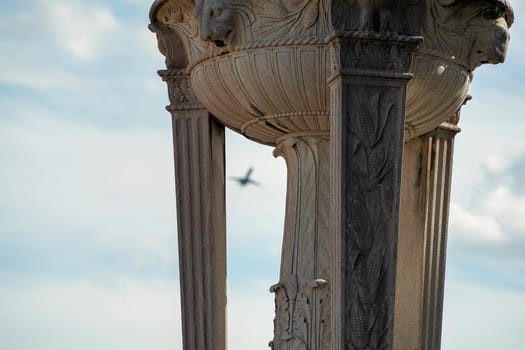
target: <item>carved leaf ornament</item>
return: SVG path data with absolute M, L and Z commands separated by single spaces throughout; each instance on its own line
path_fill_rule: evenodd
M 352 174 L 350 202 L 348 200 L 347 215 L 353 219 L 347 221 L 348 226 L 346 231 L 352 240 L 349 246 L 350 268 L 348 275 L 351 280 L 350 285 L 354 287 L 349 293 L 350 339 L 353 345 L 352 349 L 366 350 L 386 348 L 390 324 L 389 316 L 392 300 L 384 299 L 385 279 L 386 271 L 391 268 L 386 260 L 388 239 L 385 235 L 391 220 L 390 207 L 394 200 L 389 190 L 391 185 L 389 177 L 393 169 L 393 156 L 388 142 L 384 142 L 385 132 L 396 106 L 395 97 L 388 91 L 372 91 L 358 106 L 358 112 L 350 124 L 352 159 L 351 168 Z

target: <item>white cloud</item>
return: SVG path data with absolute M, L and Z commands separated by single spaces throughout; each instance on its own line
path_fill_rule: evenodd
M 1 275 L 3 283 L 0 293 L 0 347 L 4 350 L 33 350 L 37 348 L 43 350 L 111 350 L 115 349 L 138 350 L 182 350 L 182 340 L 179 286 L 178 282 L 170 281 L 116 279 L 107 284 L 91 280 L 72 280 L 61 282 L 40 282 L 23 280 L 19 277 Z M 274 309 L 273 296 L 268 291 L 267 282 L 249 283 L 249 289 L 230 291 L 228 305 L 229 349 L 235 350 L 250 349 L 264 349 L 272 338 Z
M 93 59 L 108 43 L 107 37 L 114 35 L 120 24 L 109 9 L 100 5 L 73 0 L 50 1 L 39 1 L 43 15 L 53 34 L 57 39 L 59 44 L 71 53 L 76 57 L 82 59 Z
M 0 206 L 4 213 L 19 213 L 0 223 L 0 239 L 29 242 L 53 255 L 65 254 L 63 249 L 72 250 L 72 255 L 67 255 L 63 263 L 75 266 L 75 255 L 81 256 L 88 250 L 99 252 L 107 251 L 132 257 L 137 267 L 155 265 L 156 270 L 171 269 L 176 265 L 176 246 L 174 193 L 170 130 L 140 129 L 104 129 L 88 124 L 71 123 L 44 115 L 0 121 L 0 157 L 5 165 L 0 180 L 3 185 Z M 177 286 L 167 279 L 163 282 L 154 282 L 141 274 L 141 280 L 128 281 L 118 277 L 122 272 L 109 261 L 105 267 L 109 275 L 97 270 L 96 261 L 91 261 L 88 272 L 75 270 L 81 281 L 60 278 L 60 282 L 54 282 L 42 271 L 43 284 L 32 275 L 22 275 L 30 280 L 22 283 L 4 278 L 0 292 L 0 348 L 10 350 L 44 349 L 63 350 L 112 349 L 140 350 L 151 349 L 180 350 L 180 310 Z M 271 282 L 253 281 L 254 287 L 230 286 L 229 311 L 230 349 L 265 348 L 272 335 L 273 299 L 267 290 Z M 259 194 L 267 198 L 264 202 L 272 203 L 270 214 L 284 205 L 270 189 L 282 185 L 272 169 L 252 162 L 265 186 Z M 245 196 L 244 207 L 259 216 L 261 204 L 239 188 L 237 196 Z M 66 242 L 57 252 L 44 244 L 55 240 Z M 263 148 L 268 164 L 282 164 L 271 156 L 271 148 Z M 231 169 L 244 169 L 245 164 L 234 157 Z M 277 226 L 270 216 L 266 216 L 267 228 Z M 252 220 L 238 215 L 234 219 L 240 223 Z M 277 243 L 282 232 L 273 230 Z M 19 267 L 15 266 L 10 271 L 15 274 Z M 248 231 L 251 239 L 258 235 Z M 232 202 L 243 198 L 227 198 Z M 234 235 L 239 239 L 243 232 Z
M 488 285 L 476 285 L 447 281 L 443 323 L 442 350 L 467 349 L 521 349 L 523 346 L 521 336 L 525 322 L 525 294 Z
M 154 349 L 163 350 L 182 350 L 178 284 L 171 282 L 121 281 L 110 287 L 95 284 L 88 281 L 70 281 L 66 283 L 51 283 L 41 284 L 32 282 L 16 283 L 8 285 L 4 281 L 0 293 L 0 348 L 7 350 L 32 350 L 37 349 L 70 350 L 115 349 L 138 350 Z
M 227 177 L 243 176 L 249 167 L 253 167 L 252 179 L 260 183 L 260 186 L 251 186 L 241 187 L 235 181 L 227 180 L 228 195 L 227 202 L 228 207 L 227 214 L 231 218 L 228 222 L 232 239 L 241 240 L 258 238 L 264 241 L 268 252 L 280 252 L 280 245 L 283 232 L 286 191 L 286 166 L 283 158 L 275 159 L 272 154 L 273 148 L 257 144 L 231 132 L 228 132 L 226 141 L 227 153 Z
M 525 238 L 525 196 L 521 196 L 514 193 L 508 188 L 501 186 L 495 188 L 487 195 L 484 207 L 487 212 L 489 212 L 502 223 L 509 228 L 508 234 L 514 236 L 514 238 Z
M 86 281 L 70 281 L 66 283 L 13 282 L 8 286 L 3 275 L 3 285 L 0 292 L 0 348 L 7 350 L 22 350 L 45 349 L 62 350 L 115 349 L 138 350 L 152 349 L 165 350 L 181 350 L 181 327 L 178 283 L 134 280 L 119 280 L 108 286 Z M 443 328 L 443 349 L 518 349 L 521 345 L 519 336 L 525 321 L 525 294 L 488 286 L 473 285 L 453 281 L 447 284 Z M 255 284 L 256 291 L 242 291 L 230 295 L 228 308 L 229 338 L 229 348 L 233 350 L 265 348 L 272 336 L 273 302 L 272 296 L 259 284 Z
M 523 108 L 522 98 L 525 93 L 519 94 L 520 87 L 512 88 L 512 93 L 499 90 L 488 84 L 478 86 L 481 79 L 474 81 L 473 90 L 474 99 L 463 108 L 460 125 L 462 132 L 457 135 L 455 141 L 454 167 L 453 171 L 452 192 L 453 199 L 464 200 L 476 194 L 478 186 L 485 180 L 486 171 L 489 171 L 499 176 L 503 174 L 505 170 L 515 159 L 515 154 L 521 154 L 524 147 L 522 131 L 525 127 L 525 119 L 521 118 L 521 112 Z M 504 81 L 500 76 L 500 84 Z M 482 71 L 479 77 L 483 78 Z
M 450 208 L 450 231 L 457 235 L 465 235 L 465 238 L 469 240 L 469 242 L 491 244 L 501 242 L 504 240 L 504 235 L 497 220 L 492 216 L 485 214 L 477 214 L 470 212 L 456 203 L 451 203 Z
M 72 120 L 93 120 L 94 116 L 88 114 L 49 117 L 33 104 L 30 118 L 0 122 L 0 157 L 2 161 L 0 211 L 8 220 L 0 220 L 0 238 L 39 246 L 51 241 L 53 245 L 40 247 L 50 255 L 62 255 L 67 249 L 73 255 L 82 255 L 88 250 L 129 256 L 137 267 L 154 265 L 157 269 L 172 269 L 176 264 L 175 214 L 170 130 L 128 128 L 111 130 Z M 148 3 L 144 3 L 144 27 L 131 24 L 100 1 L 41 1 L 36 6 L 30 1 L 25 14 L 4 16 L 13 20 L 0 24 L 11 39 L 0 53 L 0 82 L 43 90 L 51 88 L 80 92 L 83 99 L 106 110 L 111 104 L 120 106 L 115 111 L 127 117 L 131 109 L 118 99 L 123 88 L 137 86 L 149 93 L 126 96 L 138 102 L 152 97 L 152 92 L 166 96 L 165 87 L 153 72 L 163 65 L 153 36 L 146 28 Z M 94 271 L 92 281 L 76 284 L 70 283 L 22 286 L 9 285 L 4 279 L 0 291 L 0 348 L 8 350 L 43 349 L 61 350 L 106 349 L 180 349 L 180 330 L 177 285 L 168 283 L 152 286 L 143 280 L 123 283 Z M 523 86 L 520 76 L 524 44 L 519 35 L 522 21 L 514 26 L 509 61 L 503 66 L 480 69 L 474 81 L 474 99 L 465 109 L 462 124 L 464 131 L 458 136 L 454 187 L 477 195 L 457 199 L 452 208 L 451 243 L 466 247 L 493 260 L 508 256 L 510 246 L 515 259 L 523 259 L 523 198 L 504 183 L 472 190 L 484 178 L 483 163 L 494 173 L 503 174 L 509 165 L 507 157 L 523 139 Z M 272 149 L 236 139 L 229 133 L 227 176 L 243 175 L 248 166 L 255 166 L 254 177 L 264 185 L 259 188 L 239 188 L 233 183 L 228 183 L 229 238 L 242 243 L 244 239 L 261 241 L 259 254 L 268 254 L 278 260 L 284 213 L 285 181 L 285 161 L 271 157 Z M 512 343 L 522 331 L 515 326 L 523 325 L 523 300 L 521 294 L 490 289 L 484 293 L 478 290 L 448 288 L 444 350 L 455 348 L 449 340 L 474 346 L 456 346 L 460 349 L 519 349 L 522 343 Z M 265 284 L 255 291 L 233 292 L 230 301 L 230 343 L 233 350 L 264 348 L 271 337 L 273 302 Z M 133 74 L 142 69 L 150 76 L 146 81 Z M 27 94 L 24 101 L 31 106 L 35 96 Z M 514 6 L 523 10 L 523 1 L 513 1 Z M 92 98 L 95 92 L 106 95 L 106 99 Z M 3 116 L 24 113 L 3 110 Z M 114 75 L 114 70 L 125 72 L 126 78 Z M 95 269 L 96 260 L 90 260 L 88 268 Z M 485 154 L 495 154 L 493 160 L 485 160 Z M 70 94 L 54 100 L 69 101 Z M 16 272 L 20 265 L 6 266 Z M 145 63 L 130 70 L 130 64 Z M 450 336 L 457 329 L 463 330 L 454 337 Z M 73 258 L 60 263 L 74 264 Z M 39 258 L 33 258 L 32 263 L 40 264 Z M 478 203 L 470 206 L 468 202 L 473 199 Z M 109 262 L 106 267 L 110 271 L 114 266 Z M 55 246 L 53 242 L 66 242 Z
M 249 292 L 245 291 L 240 294 L 233 294 L 229 299 L 229 304 L 228 308 L 229 316 L 228 322 L 229 332 L 229 349 L 235 350 L 252 349 L 266 349 L 270 340 L 273 338 L 273 329 L 274 307 L 273 295 L 268 292 L 268 287 L 260 284 L 256 284 L 257 289 Z
M 44 71 L 31 66 L 27 67 L 23 70 L 18 70 L 15 68 L 19 65 L 11 59 L 4 61 L 7 64 L 0 69 L 0 82 L 8 83 L 23 86 L 30 86 L 37 89 L 45 89 L 69 86 L 75 89 L 76 85 L 74 76 L 62 70 L 54 68 L 50 68 Z
M 510 261 L 517 263 L 521 266 L 525 265 L 523 254 L 525 247 L 525 193 L 523 185 L 523 176 L 525 155 L 521 152 L 512 152 L 508 154 L 497 154 L 489 155 L 482 161 L 479 173 L 483 180 L 469 185 L 474 189 L 470 196 L 459 201 L 453 201 L 450 206 L 450 224 L 449 228 L 450 250 L 454 252 L 459 248 L 460 256 L 465 254 L 481 256 L 488 261 L 502 263 Z
M 162 55 L 158 52 L 155 36 L 147 28 L 147 5 L 144 5 L 144 20 L 140 22 L 125 16 L 127 10 L 114 13 L 103 1 L 59 0 L 54 1 L 40 0 L 29 0 L 24 10 L 0 13 L 0 28 L 10 35 L 2 39 L 2 49 L 0 53 L 0 83 L 39 89 L 61 89 L 65 91 L 86 92 L 109 90 L 116 91 L 117 88 L 133 86 L 147 87 L 150 92 L 156 69 L 164 67 Z M 163 87 L 158 80 L 157 86 Z
M 176 241 L 171 136 L 169 130 L 125 129 L 101 129 L 89 125 L 73 124 L 40 116 L 39 119 L 29 119 L 10 122 L 5 121 L 0 124 L 0 155 L 4 168 L 0 175 L 2 186 L 0 205 L 5 214 L 12 213 L 0 223 L 0 238 L 31 242 L 36 240 L 42 244 L 49 241 L 82 242 L 77 249 L 99 248 L 132 256 L 139 267 L 145 260 L 169 269 L 176 261 Z
M 523 177 L 522 165 L 524 145 L 522 131 L 525 127 L 525 119 L 522 118 L 524 87 L 522 83 L 522 62 L 520 53 L 523 49 L 524 41 L 515 33 L 520 33 L 524 23 L 519 20 L 513 27 L 513 36 L 507 62 L 502 65 L 480 67 L 475 73 L 475 77 L 470 92 L 474 98 L 463 108 L 460 125 L 463 131 L 455 139 L 454 168 L 452 186 L 452 202 L 450 215 L 449 242 L 450 251 L 481 257 L 493 261 L 511 258 L 525 263 L 520 250 L 525 249 L 525 225 L 523 219 L 525 212 L 525 195 L 522 189 Z M 512 2 L 515 8 L 517 17 L 524 9 L 524 1 Z
M 509 160 L 502 157 L 498 155 L 490 155 L 485 158 L 484 163 L 485 168 L 490 172 L 496 174 L 501 174 L 508 168 L 509 164 Z

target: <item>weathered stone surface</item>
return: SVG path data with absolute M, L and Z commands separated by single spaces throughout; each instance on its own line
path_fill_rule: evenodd
M 215 184 L 221 189 L 220 125 L 212 118 L 255 141 L 276 146 L 276 154 L 284 157 L 288 167 L 287 207 L 280 279 L 271 289 L 276 301 L 275 333 L 271 346 L 277 350 L 329 349 L 334 350 L 439 349 L 449 186 L 454 128 L 446 129 L 446 122 L 459 110 L 467 97 L 473 70 L 481 64 L 504 62 L 509 37 L 508 28 L 513 22 L 513 12 L 507 0 L 404 0 L 400 1 L 352 0 L 156 0 L 151 9 L 151 29 L 157 34 L 160 51 L 166 56 L 167 70 L 160 73 L 167 82 L 173 115 L 177 166 L 177 187 L 183 196 L 178 207 L 197 202 L 194 211 L 179 210 L 192 224 L 180 228 L 180 245 L 193 236 L 192 227 L 202 220 L 218 223 L 221 229 L 215 233 L 213 225 L 204 227 L 200 234 L 210 245 L 194 254 L 185 254 L 180 267 L 198 275 L 195 288 L 215 297 L 182 305 L 185 326 L 201 319 L 194 329 L 205 334 L 206 343 L 195 343 L 195 334 L 185 329 L 185 350 L 224 349 L 224 261 L 221 192 L 214 192 Z M 203 213 L 195 210 L 204 202 L 203 192 L 188 197 L 186 185 L 198 192 L 209 191 L 217 200 Z M 195 180 L 202 168 L 207 180 L 197 189 Z M 205 270 L 191 268 L 205 262 L 214 277 L 209 280 Z
M 166 109 L 171 112 L 172 120 L 176 188 L 180 278 L 182 310 L 183 342 L 185 350 L 226 350 L 226 243 L 224 126 L 211 116 L 202 104 L 195 98 L 189 76 L 181 69 L 172 68 L 158 72 L 167 84 L 170 104 Z
M 173 118 L 173 127 L 177 201 L 177 220 L 179 235 L 179 249 L 181 296 L 183 323 L 183 343 L 185 349 L 206 350 L 226 350 L 226 239 L 224 179 L 224 127 L 215 121 L 206 110 L 177 112 Z
M 328 41 L 334 30 L 365 31 L 376 21 L 382 30 L 396 27 L 396 32 L 405 33 L 419 24 L 400 20 L 402 10 L 408 18 L 425 18 L 424 24 L 419 34 L 426 38 L 424 43 L 416 53 L 411 71 L 415 77 L 409 84 L 407 92 L 406 139 L 420 136 L 436 127 L 459 108 L 467 95 L 472 70 L 482 63 L 498 63 L 504 60 L 508 39 L 508 29 L 513 19 L 512 11 L 506 2 L 495 0 L 473 1 L 455 1 L 429 0 L 425 15 L 422 2 L 408 0 L 392 4 L 381 2 L 382 10 L 375 1 L 335 2 L 331 4 L 326 0 L 264 1 L 204 0 L 198 1 L 156 1 L 152 11 L 152 20 L 158 29 L 160 50 L 166 54 L 168 67 L 184 65 L 192 77 L 199 99 L 228 126 L 257 141 L 274 145 L 277 139 L 287 133 L 299 132 L 306 122 L 308 130 L 328 131 L 328 90 L 324 81 L 329 70 L 327 63 Z M 354 56 L 365 61 L 366 54 L 358 45 L 353 52 Z M 331 19 L 329 5 L 335 14 Z
M 335 59 L 334 79 L 330 82 L 331 94 L 331 158 L 332 166 L 331 183 L 334 200 L 332 204 L 333 274 L 331 285 L 333 290 L 332 297 L 333 341 L 336 349 L 392 349 L 395 290 L 396 256 L 404 119 L 406 85 L 409 78 L 410 54 L 400 55 L 393 54 L 401 44 L 405 53 L 416 47 L 417 38 L 392 36 L 392 41 L 379 36 L 375 39 L 351 36 L 334 39 L 333 48 Z M 357 64 L 347 58 L 357 44 L 363 47 L 370 57 L 368 61 Z M 398 58 L 396 65 L 390 64 L 391 58 Z
M 398 261 L 396 287 L 396 299 L 394 349 L 438 350 L 441 343 L 441 328 L 444 286 L 446 249 L 452 166 L 455 135 L 459 132 L 456 119 L 452 118 L 431 132 L 411 140 L 405 144 L 403 159 L 403 173 L 401 189 L 401 205 L 398 248 Z
M 270 288 L 275 295 L 276 313 L 274 323 L 274 338 L 271 343 L 272 349 L 300 349 L 327 350 L 331 349 L 331 297 L 330 288 L 331 254 L 330 219 L 329 192 L 325 190 L 329 185 L 330 175 L 329 156 L 330 146 L 328 133 L 302 133 L 283 138 L 278 143 L 273 155 L 284 157 L 286 161 L 288 172 L 286 216 L 285 223 L 280 278 L 279 282 Z
M 508 29 L 513 21 L 513 12 L 507 1 L 496 0 L 468 1 L 440 0 L 430 0 L 427 5 L 426 16 L 421 34 L 426 39 L 414 55 L 414 62 L 411 70 L 415 77 L 409 84 L 407 99 L 406 132 L 407 140 L 421 135 L 434 129 L 453 115 L 463 104 L 467 96 L 473 70 L 483 63 L 502 63 L 505 59 L 509 38 Z

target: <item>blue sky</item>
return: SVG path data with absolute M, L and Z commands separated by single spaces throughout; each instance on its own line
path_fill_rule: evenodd
M 6 350 L 181 349 L 175 206 L 170 119 L 163 107 L 168 103 L 165 87 L 155 71 L 164 67 L 153 35 L 147 29 L 150 2 L 135 0 L 27 0 L 0 0 L 0 182 L 0 348 Z M 456 140 L 443 339 L 443 350 L 470 349 L 522 349 L 521 333 L 525 327 L 525 164 L 525 100 L 525 51 L 524 0 L 514 0 L 517 21 L 513 29 L 509 56 L 506 64 L 478 68 L 470 93 L 475 97 L 464 109 L 461 124 L 463 131 Z M 265 186 L 241 189 L 232 182 L 227 186 L 229 263 L 230 349 L 265 348 L 272 331 L 273 301 L 267 287 L 277 281 L 285 197 L 285 161 L 271 157 L 272 149 L 227 133 L 227 176 L 243 174 L 249 166 L 255 167 L 254 178 Z

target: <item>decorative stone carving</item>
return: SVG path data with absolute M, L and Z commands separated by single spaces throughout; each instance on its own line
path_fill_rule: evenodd
M 335 292 L 333 296 L 334 341 L 336 349 L 390 349 L 392 345 L 395 274 L 396 259 L 394 249 L 397 239 L 397 212 L 403 138 L 404 97 L 408 75 L 401 70 L 408 69 L 410 59 L 400 62 L 398 70 L 391 72 L 387 69 L 389 59 L 382 55 L 386 45 L 387 52 L 394 51 L 395 42 L 384 42 L 374 48 L 373 43 L 362 43 L 372 57 L 357 69 L 344 59 L 346 50 L 350 52 L 360 38 L 341 39 L 335 54 L 342 56 L 339 77 L 331 82 L 331 100 L 341 102 L 341 107 L 331 106 L 331 135 L 332 185 L 334 228 L 333 276 L 332 287 Z M 342 267 L 338 270 L 338 260 Z
M 306 46 L 286 46 L 264 49 L 255 48 L 231 53 L 202 63 L 195 67 L 192 72 L 192 83 L 199 98 L 213 113 L 228 118 L 227 125 L 249 137 L 260 142 L 273 145 L 277 139 L 288 133 L 307 131 L 328 131 L 328 92 L 323 83 L 327 79 L 326 64 L 328 60 L 326 48 L 318 45 Z
M 512 24 L 513 14 L 507 0 L 385 0 L 156 0 L 151 11 L 151 29 L 157 34 L 160 50 L 166 57 L 167 70 L 159 72 L 167 83 L 171 105 L 167 108 L 183 121 L 175 124 L 178 143 L 190 134 L 205 148 L 203 164 L 186 160 L 191 172 L 178 176 L 185 180 L 201 167 L 212 169 L 221 163 L 199 131 L 215 122 L 207 110 L 225 125 L 253 140 L 276 147 L 275 154 L 285 157 L 288 169 L 287 206 L 280 279 L 270 290 L 276 295 L 275 337 L 270 344 L 274 350 L 391 350 L 395 343 L 402 350 L 394 325 L 398 228 L 403 150 L 409 150 L 420 136 L 445 123 L 464 102 L 474 69 L 481 64 L 503 62 L 508 43 L 508 27 Z M 219 308 L 224 299 L 217 293 L 207 305 L 198 299 L 184 316 L 186 325 L 197 319 L 207 319 L 194 308 L 202 304 L 209 318 L 218 322 L 215 328 L 205 323 L 206 345 L 192 343 L 194 333 L 184 332 L 191 344 L 184 347 L 189 350 L 213 350 L 213 339 L 218 339 L 222 350 L 225 342 L 216 333 L 225 328 Z M 441 195 L 439 202 L 423 220 L 442 219 L 448 197 Z M 207 283 L 206 271 L 194 270 L 202 276 L 200 289 L 206 293 L 223 283 L 217 279 Z M 186 268 L 200 259 L 209 265 L 215 256 L 204 250 L 184 262 Z M 436 324 L 440 306 L 434 302 L 429 308 L 428 324 Z M 222 206 L 216 203 L 203 220 L 216 220 Z M 422 282 L 423 293 L 443 286 L 440 279 L 437 284 Z M 182 230 L 181 243 L 191 237 L 189 225 Z M 427 191 L 448 191 L 443 181 Z M 212 252 L 214 235 L 207 230 L 199 238 L 210 239 Z M 435 331 L 426 345 L 429 349 L 437 345 Z M 443 250 L 428 246 L 427 252 L 443 255 Z M 442 276 L 440 271 L 428 269 L 428 276 Z M 445 237 L 442 230 L 431 233 L 439 240 Z M 193 203 L 205 203 L 201 193 Z M 186 150 L 180 157 L 196 156 Z M 451 159 L 446 151 L 441 159 Z M 222 249 L 215 254 L 222 260 Z
M 466 1 L 452 0 L 429 0 L 422 35 L 426 39 L 416 52 L 411 70 L 416 77 L 409 84 L 407 96 L 406 139 L 408 140 L 430 131 L 437 127 L 459 109 L 467 96 L 473 69 L 484 63 L 503 63 L 506 54 L 509 38 L 508 28 L 513 24 L 513 12 L 507 0 L 470 0 Z
M 330 31 L 330 26 L 328 14 L 329 0 L 269 0 L 269 1 L 256 1 L 257 21 L 254 26 L 254 32 L 258 40 L 271 40 L 291 38 L 295 39 L 302 38 L 322 38 L 328 35 Z
M 273 0 L 255 2 L 234 0 L 201 0 L 196 3 L 185 1 L 158 1 L 156 16 L 164 25 L 156 24 L 155 30 L 163 32 L 159 37 L 159 46 L 166 55 L 168 68 L 186 66 L 193 71 L 194 84 L 201 86 L 208 84 L 202 79 L 204 67 L 198 63 L 215 56 L 222 61 L 228 52 L 230 64 L 222 63 L 220 68 L 233 71 L 226 75 L 219 74 L 222 83 L 212 89 L 197 88 L 204 105 L 221 107 L 236 106 L 232 111 L 212 110 L 217 116 L 229 115 L 229 126 L 244 133 L 248 137 L 263 143 L 274 144 L 276 139 L 289 132 L 297 132 L 302 129 L 292 125 L 301 116 L 289 119 L 290 113 L 307 115 L 311 125 L 315 120 L 319 127 L 308 129 L 327 131 L 327 123 L 322 120 L 327 118 L 327 91 L 311 91 L 310 87 L 320 87 L 327 54 L 326 39 L 330 31 L 327 0 L 291 0 L 287 1 Z M 512 23 L 513 15 L 508 3 L 498 0 L 472 1 L 464 3 L 439 0 L 432 0 L 427 11 L 427 19 L 422 33 L 426 39 L 421 49 L 416 53 L 412 70 L 415 77 L 409 84 L 407 94 L 406 140 L 430 131 L 444 121 L 442 116 L 454 114 L 466 97 L 471 79 L 471 70 L 484 61 L 493 62 L 504 59 L 508 38 L 506 26 Z M 247 81 L 237 64 L 241 62 L 252 70 L 258 64 L 259 77 L 271 79 L 270 91 L 286 90 L 285 94 L 294 98 L 304 96 L 310 101 L 319 101 L 311 108 L 282 108 L 278 105 L 269 108 L 252 97 L 242 95 L 258 89 L 240 86 L 238 80 Z M 287 64 L 276 64 L 283 58 L 290 60 L 292 65 L 302 61 L 306 48 L 319 51 L 310 55 L 310 62 L 315 68 L 304 66 L 309 71 L 320 72 L 315 76 L 299 71 L 298 82 L 304 81 L 305 88 L 284 86 L 280 83 L 279 70 Z M 374 1 L 365 1 L 358 4 L 342 6 L 338 13 L 348 13 L 352 6 L 361 6 L 357 22 L 370 23 L 369 18 L 389 17 L 374 10 L 377 6 Z M 357 45 L 348 58 L 358 65 L 366 50 Z M 261 58 L 261 47 L 275 47 L 274 56 L 255 61 L 253 57 Z M 394 47 L 389 55 L 391 68 L 395 68 L 399 49 Z M 389 12 L 399 13 L 399 8 L 415 6 L 415 1 L 408 0 Z M 233 103 L 222 103 L 232 98 L 241 100 Z M 293 75 L 297 70 L 287 69 L 286 74 Z M 300 53 L 296 53 L 290 48 L 295 44 Z M 207 69 L 220 69 L 209 67 L 215 62 L 209 61 Z M 304 92 L 287 93 L 299 88 Z M 462 19 L 466 12 L 468 21 Z M 304 65 L 300 64 L 296 67 L 301 70 Z M 208 92 L 214 92 L 209 96 L 203 96 Z M 314 54 L 320 58 L 312 60 Z M 501 16 L 491 20 L 491 16 Z M 377 30 L 387 30 L 378 26 Z M 364 29 L 364 25 L 355 29 Z
M 346 203 L 346 215 L 349 219 L 346 234 L 351 236 L 347 250 L 349 266 L 346 266 L 350 282 L 347 297 L 350 301 L 350 338 L 356 349 L 370 348 L 375 349 L 387 344 L 381 340 L 389 331 L 390 314 L 393 309 L 393 294 L 385 296 L 380 293 L 393 280 L 389 275 L 388 267 L 391 263 L 388 250 L 392 238 L 388 237 L 389 228 L 392 218 L 392 209 L 395 196 L 392 186 L 393 164 L 395 148 L 390 148 L 390 143 L 380 142 L 386 136 L 384 131 L 392 129 L 393 110 L 398 109 L 396 96 L 379 90 L 367 96 L 372 103 L 363 103 L 358 107 L 360 112 L 350 127 L 351 139 L 348 152 L 354 156 L 349 166 L 352 176 L 349 192 L 352 199 Z M 378 108 L 371 109 L 374 105 Z
M 199 26 L 197 19 L 193 16 L 193 12 L 195 4 L 193 0 L 182 0 L 176 1 L 156 0 L 152 6 L 150 13 L 151 23 L 149 27 L 157 36 L 160 50 L 166 57 L 167 68 L 172 68 L 187 69 L 190 64 L 204 56 L 212 53 L 216 49 L 212 43 L 200 40 L 198 36 Z
M 392 13 L 395 1 L 393 0 L 357 0 L 360 8 L 360 14 L 359 29 L 362 31 L 374 31 L 374 20 L 377 19 L 379 23 L 379 32 L 390 32 L 393 30 L 392 21 Z
M 201 40 L 212 42 L 218 47 L 229 46 L 242 43 L 251 39 L 250 33 L 253 20 L 253 13 L 251 1 L 229 0 L 197 0 L 194 10 L 194 14 L 198 21 L 199 25 L 199 36 Z
M 195 21 L 192 16 L 193 1 L 180 1 L 168 3 L 156 0 L 150 13 L 163 21 L 152 21 L 149 28 L 157 34 L 159 49 L 166 58 L 167 69 L 158 72 L 167 85 L 170 104 L 166 109 L 172 114 L 172 121 L 177 209 L 177 222 L 179 249 L 179 265 L 181 284 L 182 322 L 182 342 L 185 350 L 226 350 L 227 339 L 226 332 L 226 232 L 225 211 L 224 126 L 217 121 L 196 98 L 186 69 L 190 61 L 201 54 L 207 46 L 193 40 L 197 35 Z
M 199 26 L 199 35 L 202 40 L 207 41 L 211 41 L 220 47 L 225 45 L 225 43 L 230 43 L 235 31 L 235 11 L 232 7 L 227 5 L 225 0 L 197 0 L 197 1 L 194 11 L 195 16 L 198 20 Z
M 514 16 L 512 9 L 506 0 L 472 0 L 468 1 L 450 0 L 432 0 L 428 9 L 428 19 L 425 23 L 422 35 L 427 39 L 423 47 L 441 52 L 459 64 L 464 66 L 471 71 L 483 63 L 500 63 L 504 61 L 507 49 L 509 37 L 508 28 L 512 25 Z
M 275 144 L 275 140 L 287 133 L 300 131 L 304 128 L 293 124 L 309 124 L 308 130 L 327 131 L 328 92 L 319 90 L 329 67 L 325 62 L 328 55 L 327 39 L 330 34 L 329 6 L 338 8 L 334 18 L 355 30 L 391 31 L 395 25 L 397 32 L 407 31 L 405 27 L 388 19 L 404 10 L 411 16 L 419 6 L 415 0 L 406 0 L 392 4 L 383 2 L 379 11 L 379 2 L 362 0 L 340 4 L 326 0 L 286 0 L 249 1 L 231 0 L 167 1 L 156 1 L 152 14 L 158 21 L 154 30 L 163 32 L 159 37 L 159 46 L 166 55 L 169 68 L 187 66 L 200 99 L 216 116 L 229 116 L 226 124 L 250 138 L 268 144 Z M 505 0 L 466 1 L 432 0 L 429 4 L 422 34 L 426 39 L 422 47 L 417 51 L 411 71 L 416 77 L 409 83 L 407 95 L 406 140 L 416 137 L 438 126 L 446 115 L 450 115 L 460 107 L 468 92 L 472 68 L 485 61 L 494 63 L 503 60 L 508 42 L 508 28 L 513 20 L 512 10 Z M 359 42 L 347 58 L 357 66 L 367 52 Z M 394 69 L 403 51 L 397 47 L 382 56 L 389 57 L 389 65 Z M 260 86 L 243 72 L 259 71 L 256 80 L 267 81 L 269 85 Z M 295 101 L 318 101 L 311 106 L 290 106 L 289 98 Z M 289 97 L 271 107 L 267 101 L 279 101 L 279 96 L 270 96 L 276 91 Z M 263 99 L 249 96 L 259 88 L 267 90 Z M 209 82 L 204 77 L 211 74 L 223 82 L 211 79 L 213 87 L 204 88 Z M 298 86 L 282 85 L 295 74 Z M 305 122 L 298 115 L 309 116 Z M 377 29 L 369 26 L 374 23 L 379 23 Z M 266 47 L 274 50 L 258 50 Z M 227 74 L 220 73 L 226 68 Z
M 205 108 L 196 97 L 191 86 L 190 77 L 186 74 L 184 70 L 172 69 L 168 70 L 163 70 L 159 71 L 159 74 L 167 84 L 168 88 L 168 95 L 171 103 L 167 108 L 168 111 L 197 110 Z
M 330 275 L 331 254 L 330 223 L 328 219 L 330 215 L 330 206 L 325 204 L 329 201 L 329 193 L 325 190 L 329 185 L 329 159 L 330 146 L 328 133 L 301 133 L 280 139 L 274 152 L 274 156 L 282 156 L 286 161 L 288 172 L 286 213 L 280 276 L 280 282 L 269 289 L 275 294 L 276 315 L 274 322 L 274 338 L 271 343 L 272 349 L 331 350 L 331 327 L 330 310 L 331 306 Z
M 425 1 L 413 0 L 332 0 L 330 5 L 333 28 L 337 31 L 354 31 L 363 32 L 394 33 L 406 35 L 414 34 L 418 31 L 421 24 L 422 17 L 420 15 L 425 5 Z M 408 22 L 406 18 L 412 19 Z

